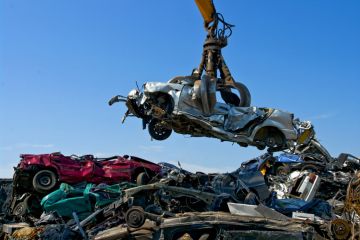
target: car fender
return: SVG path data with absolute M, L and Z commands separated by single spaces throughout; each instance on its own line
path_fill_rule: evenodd
M 259 130 L 263 128 L 270 127 L 278 129 L 285 137 L 287 141 L 292 140 L 296 140 L 298 136 L 296 131 L 293 125 L 289 126 L 289 124 L 284 124 L 280 122 L 275 121 L 269 118 L 263 122 L 255 127 L 251 133 L 250 138 L 252 142 Z

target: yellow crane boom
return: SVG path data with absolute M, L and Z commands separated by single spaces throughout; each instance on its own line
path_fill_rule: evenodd
M 195 2 L 203 17 L 205 22 L 205 25 L 207 25 L 213 21 L 214 21 L 214 17 L 215 11 L 216 13 L 215 7 L 212 0 L 195 0 Z

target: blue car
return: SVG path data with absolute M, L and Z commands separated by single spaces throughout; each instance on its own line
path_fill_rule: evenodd
M 292 172 L 297 170 L 302 171 L 306 170 L 314 172 L 321 172 L 325 170 L 326 168 L 326 163 L 318 161 L 314 159 L 309 155 L 302 155 L 286 153 L 283 153 L 278 156 L 274 157 L 274 162 L 271 169 L 272 174 L 277 175 L 287 175 Z
M 242 163 L 240 169 L 240 170 L 244 172 L 253 171 L 258 171 L 265 175 L 275 175 L 286 176 L 292 172 L 297 170 L 301 171 L 306 170 L 314 172 L 322 171 L 326 169 L 326 163 L 318 161 L 310 155 L 301 154 L 303 155 L 296 154 L 284 153 L 274 157 L 272 153 L 265 153 L 265 154 L 255 158 Z

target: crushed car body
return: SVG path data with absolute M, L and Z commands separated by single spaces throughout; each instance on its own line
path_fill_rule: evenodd
M 242 146 L 252 145 L 262 149 L 267 147 L 272 151 L 293 148 L 303 134 L 298 126 L 305 125 L 299 121 L 295 121 L 293 114 L 272 108 L 242 107 L 216 101 L 216 80 L 203 75 L 201 80 L 194 81 L 190 78 L 184 78 L 178 83 L 173 83 L 171 79 L 168 83 L 156 82 L 145 83 L 143 93 L 135 89 L 131 91 L 127 97 L 116 96 L 109 101 L 110 106 L 115 102 L 122 101 L 126 102 L 128 110 L 125 116 L 132 115 L 142 119 L 144 129 L 146 125 L 152 138 L 158 140 L 163 140 L 169 137 L 172 131 L 182 134 L 187 134 L 194 137 L 208 137 L 217 138 L 223 141 L 228 141 L 237 143 Z M 209 107 L 207 110 L 203 108 L 205 101 Z M 206 85 L 206 90 L 201 91 L 197 88 L 201 88 Z M 309 140 L 305 138 L 301 142 Z
M 75 185 L 84 182 L 98 184 L 116 184 L 122 182 L 130 182 L 140 184 L 145 184 L 149 182 L 151 178 L 161 173 L 162 167 L 154 163 L 134 156 L 114 156 L 107 158 L 96 158 L 92 155 L 86 155 L 79 157 L 75 155 L 69 156 L 65 156 L 60 153 L 53 153 L 49 154 L 22 154 L 20 162 L 15 169 L 13 180 L 12 200 L 8 211 L 18 216 L 23 216 L 30 213 L 34 213 L 39 211 L 41 199 L 52 191 L 62 183 L 66 183 Z
M 92 155 L 86 155 L 79 157 L 74 155 L 70 156 L 65 156 L 60 153 L 53 153 L 49 154 L 42 154 L 38 155 L 26 154 L 21 155 L 21 160 L 15 172 L 15 182 L 21 181 L 33 184 L 29 187 L 39 192 L 47 192 L 55 187 L 58 182 L 63 182 L 73 184 L 82 182 L 111 184 L 123 181 L 135 182 L 141 173 L 145 173 L 153 176 L 157 174 L 161 171 L 161 167 L 156 164 L 137 157 L 121 156 L 115 156 L 107 158 L 96 158 Z

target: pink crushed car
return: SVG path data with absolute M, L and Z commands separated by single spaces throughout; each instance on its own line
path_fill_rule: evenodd
M 146 160 L 132 156 L 115 156 L 108 158 L 96 158 L 92 155 L 85 155 L 80 157 L 76 156 L 65 156 L 60 153 L 52 153 L 50 154 L 41 154 L 37 155 L 29 154 L 22 154 L 20 163 L 15 169 L 14 182 L 17 186 L 13 186 L 18 190 L 28 192 L 32 189 L 40 193 L 46 193 L 53 189 L 59 182 L 63 182 L 71 184 L 75 184 L 81 182 L 115 184 L 123 181 L 134 182 L 141 184 L 145 184 L 154 176 L 161 172 L 161 166 Z

